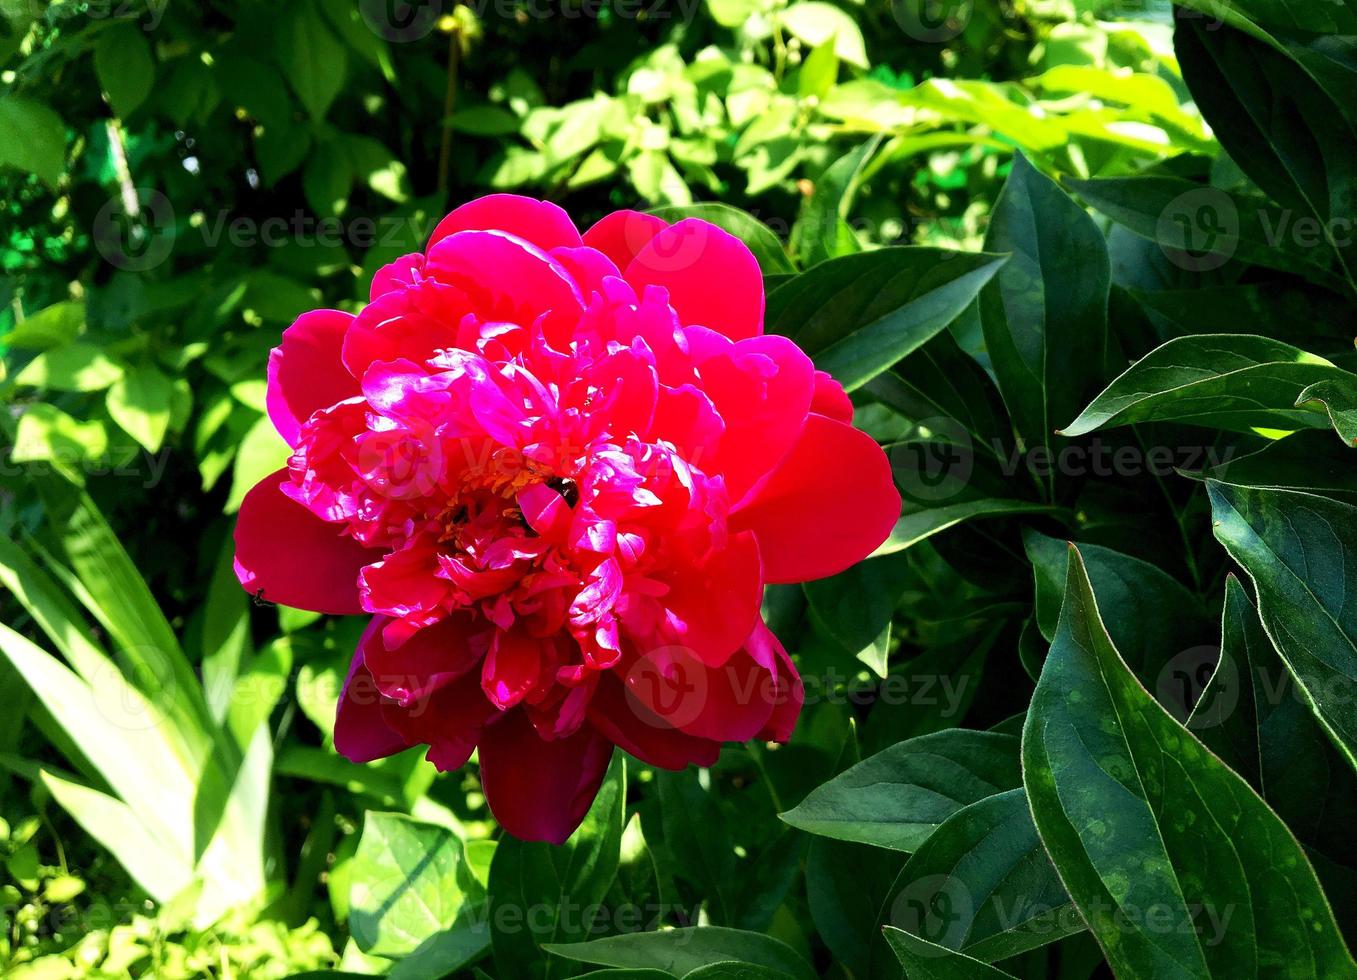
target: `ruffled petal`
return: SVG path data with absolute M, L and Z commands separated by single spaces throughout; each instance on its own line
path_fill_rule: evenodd
M 790 738 L 804 703 L 804 684 L 790 656 L 772 631 L 760 622 L 745 646 L 751 656 L 760 663 L 772 662 L 775 681 L 772 711 L 766 725 L 757 735 L 759 739 L 784 742 Z
M 563 844 L 583 820 L 605 776 L 613 749 L 612 743 L 587 725 L 568 738 L 543 741 L 523 710 L 513 710 L 488 728 L 480 740 L 479 751 L 482 784 L 491 813 L 505 830 L 522 840 Z
M 719 742 L 748 740 L 765 728 L 771 717 L 777 692 L 777 674 L 756 661 L 746 649 L 738 651 L 719 667 L 709 667 L 684 646 L 667 646 L 642 654 L 626 673 L 625 684 L 628 702 L 638 702 L 649 712 L 690 735 Z
M 763 328 L 764 296 L 762 274 L 753 255 L 740 239 L 707 222 L 689 218 L 663 229 L 648 242 L 624 270 L 624 278 L 639 292 L 647 285 L 659 285 L 668 291 L 670 303 L 684 325 L 703 325 L 736 340 L 761 335 Z
M 731 530 L 751 530 L 757 536 L 766 582 L 776 584 L 800 582 L 837 574 L 871 554 L 889 535 L 901 513 L 901 502 L 885 452 L 866 434 L 843 423 L 811 413 L 797 441 L 768 480 L 730 515 Z
M 283 493 L 280 485 L 289 478 L 288 469 L 282 469 L 261 480 L 243 499 L 234 534 L 236 575 L 247 592 L 269 602 L 334 615 L 356 615 L 365 612 L 359 600 L 359 573 L 363 567 L 381 558 L 381 552 L 367 548 L 341 533 L 339 526 L 324 522 Z
M 390 625 L 399 622 L 378 614 L 372 619 L 375 626 L 365 633 L 358 649 L 378 688 L 386 698 L 405 705 L 421 700 L 475 668 L 484 652 L 484 641 L 477 642 L 470 616 L 454 615 L 406 636 L 404 630 Z
M 359 393 L 357 381 L 343 366 L 341 354 L 345 334 L 354 317 L 350 314 L 335 310 L 317 310 L 303 314 L 283 332 L 280 344 L 271 351 L 267 370 L 266 408 L 271 421 L 289 446 L 296 447 L 301 426 L 315 411 L 329 407 Z
M 630 210 L 619 210 L 604 217 L 584 233 L 583 241 L 586 246 L 596 250 L 611 259 L 618 269 L 625 269 L 642 249 L 660 232 L 669 226 L 667 222 L 656 216 Z
M 383 703 L 383 716 L 387 725 L 404 737 L 408 744 L 428 744 L 427 759 L 441 771 L 453 771 L 466 764 L 486 726 L 498 713 L 486 700 L 480 688 L 478 677 L 473 671 L 416 701 L 403 706 L 389 701 Z
M 570 216 L 557 205 L 524 196 L 511 194 L 492 194 L 474 200 L 457 208 L 440 221 L 430 238 L 426 251 L 448 236 L 458 232 L 470 230 L 497 230 L 507 232 L 544 250 L 560 247 L 574 248 L 584 244 Z
M 365 763 L 389 756 L 406 748 L 408 743 L 385 723 L 382 711 L 382 696 L 364 662 L 362 651 L 364 643 L 377 629 L 375 624 L 370 624 L 355 654 L 337 706 L 334 730 L 334 745 L 337 752 L 355 763 Z

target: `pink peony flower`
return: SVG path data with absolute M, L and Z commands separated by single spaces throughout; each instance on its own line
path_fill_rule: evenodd
M 743 243 L 709 223 L 616 212 L 582 235 L 554 204 L 497 194 L 462 206 L 439 223 L 424 254 L 407 255 L 376 273 L 368 306 L 357 316 L 327 309 L 304 314 L 284 333 L 268 364 L 268 414 L 294 451 L 287 466 L 254 486 L 243 503 L 236 532 L 236 569 L 243 587 L 266 600 L 328 614 L 371 614 L 338 706 L 334 745 L 346 757 L 362 763 L 423 743 L 440 770 L 458 769 L 477 748 L 486 799 L 498 822 L 519 838 L 563 842 L 582 821 L 616 746 L 654 766 L 711 765 L 724 741 L 789 738 L 803 697 L 794 663 L 759 617 L 763 586 L 831 576 L 867 556 L 890 532 L 901 508 L 885 455 L 871 438 L 850 426 L 852 407 L 842 389 L 788 339 L 761 334 L 764 297 L 759 266 Z

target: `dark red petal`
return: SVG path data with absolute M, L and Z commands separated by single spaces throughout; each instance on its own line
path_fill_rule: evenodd
M 393 641 L 400 639 L 401 630 L 383 630 L 393 620 L 380 615 L 373 617 L 379 628 L 366 632 L 359 648 L 378 687 L 386 697 L 398 702 L 407 703 L 420 700 L 472 670 L 484 652 L 484 644 L 473 643 L 471 623 L 466 615 L 452 615 L 433 625 L 416 631 L 393 646 Z
M 505 830 L 522 840 L 563 844 L 583 820 L 602 782 L 612 755 L 613 744 L 587 725 L 566 739 L 543 741 L 523 710 L 513 710 L 491 725 L 480 739 L 479 752 L 482 784 L 490 811 Z
M 443 686 L 427 696 L 404 705 L 389 701 L 383 704 L 383 716 L 388 726 L 400 733 L 410 745 L 424 743 L 429 746 L 426 758 L 441 771 L 453 771 L 464 765 L 470 757 L 485 727 L 498 713 L 486 699 L 481 689 L 477 673 L 470 672 Z
M 304 314 L 283 332 L 280 345 L 271 351 L 268 363 L 266 405 L 270 419 L 289 446 L 296 446 L 301 425 L 316 411 L 333 405 L 359 393 L 358 383 L 343 365 L 341 357 L 344 336 L 354 317 L 350 314 L 335 310 L 316 310 Z
M 279 486 L 289 478 L 288 469 L 282 469 L 261 480 L 244 498 L 235 529 L 235 572 L 246 592 L 270 602 L 333 615 L 356 615 L 364 612 L 357 593 L 360 568 L 381 558 L 381 551 L 366 548 L 341 532 L 338 525 L 326 523 L 284 494 Z
M 509 194 L 493 194 L 479 198 L 459 207 L 442 219 L 430 237 L 426 251 L 443 239 L 455 233 L 470 230 L 497 230 L 506 232 L 531 243 L 544 250 L 560 247 L 580 247 L 583 242 L 569 215 L 557 205 L 524 196 Z
M 626 752 L 649 765 L 673 771 L 682 770 L 692 763 L 705 767 L 715 764 L 719 756 L 720 743 L 678 731 L 639 700 L 626 692 L 622 682 L 612 673 L 602 675 L 588 710 L 588 722 Z
M 811 413 L 798 440 L 768 480 L 730 515 L 731 530 L 751 530 L 757 535 L 766 582 L 777 584 L 807 581 L 839 573 L 872 553 L 889 535 L 901 512 L 901 502 L 886 455 L 870 436 L 843 423 Z
M 762 274 L 753 255 L 740 239 L 707 222 L 687 218 L 659 232 L 624 269 L 624 278 L 640 293 L 645 285 L 659 285 L 668 291 L 670 303 L 684 325 L 703 325 L 736 340 L 761 335 L 763 328 L 764 296 Z
M 853 404 L 841 385 L 827 372 L 816 370 L 814 381 L 814 393 L 810 411 L 847 424 L 851 424 L 854 412 Z
M 584 233 L 583 241 L 586 246 L 594 249 L 611 259 L 618 269 L 625 270 L 638 253 L 660 232 L 668 227 L 668 223 L 656 216 L 630 210 L 619 210 L 606 216 Z
M 381 705 L 382 697 L 372 677 L 364 663 L 362 650 L 365 642 L 378 628 L 374 620 L 365 633 L 354 656 L 337 707 L 334 729 L 334 745 L 337 752 L 355 763 L 365 763 L 394 754 L 407 748 L 405 740 L 384 722 Z
M 702 566 L 684 566 L 672 570 L 667 582 L 671 590 L 660 600 L 669 613 L 669 630 L 675 643 L 688 647 L 699 660 L 711 666 L 723 664 L 746 640 L 758 620 L 763 590 L 762 568 L 758 543 L 751 533 L 731 534 L 724 550 L 716 553 Z

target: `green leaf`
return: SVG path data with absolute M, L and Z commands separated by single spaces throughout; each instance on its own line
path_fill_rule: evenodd
M 833 43 L 828 41 L 815 47 L 804 59 L 797 77 L 797 92 L 803 98 L 809 97 L 824 98 L 837 80 L 840 62 Z
M 433 935 L 451 930 L 461 920 L 458 937 L 465 942 L 469 958 L 488 947 L 489 935 L 484 923 L 471 923 L 469 913 L 484 900 L 484 892 L 466 862 L 462 841 L 446 828 L 417 821 L 401 814 L 369 811 L 350 872 L 349 929 L 363 952 L 395 958 L 411 954 Z
M 825 631 L 882 677 L 886 674 L 891 619 L 904 583 L 902 573 L 904 566 L 900 558 L 878 558 L 859 563 L 840 574 L 805 584 L 804 589 L 812 612 Z
M 702 896 L 710 921 L 719 926 L 735 922 L 734 893 L 737 885 L 735 849 L 722 814 L 713 796 L 704 790 L 698 780 L 696 771 L 690 767 L 681 772 L 660 772 L 657 779 L 664 843 L 677 863 L 677 873 L 692 883 L 697 894 Z
M 104 423 L 97 421 L 80 422 L 54 406 L 43 403 L 32 403 L 18 420 L 11 460 L 16 463 L 50 461 L 56 470 L 74 483 L 83 483 L 83 463 L 100 461 L 108 450 L 108 433 Z
M 277 43 L 275 49 L 281 67 L 291 87 L 314 120 L 322 120 L 344 84 L 347 57 L 346 50 L 334 36 L 323 17 L 313 4 L 304 0 L 288 7 L 282 14 L 276 37 Z
M 1201 693 L 1187 726 L 1233 770 L 1249 781 L 1306 847 L 1349 941 L 1357 931 L 1357 900 L 1350 883 L 1357 878 L 1357 854 L 1349 830 L 1357 813 L 1357 775 L 1338 751 L 1295 688 L 1295 682 L 1267 636 L 1259 614 L 1234 575 L 1227 579 L 1219 663 Z M 1186 684 L 1200 686 L 1199 677 L 1189 677 Z
M 907 980 L 1016 980 L 1013 976 L 966 955 L 953 952 L 897 928 L 885 927 L 885 937 L 905 971 Z
M 108 387 L 123 376 L 123 368 L 111 359 L 97 345 L 81 342 L 75 342 L 42 352 L 24 367 L 14 379 L 17 384 L 62 391 L 89 392 L 98 391 Z
M 696 218 L 714 224 L 743 241 L 753 253 L 765 275 L 792 273 L 796 271 L 776 233 L 760 220 L 737 208 L 722 203 L 698 203 L 687 205 L 671 205 L 654 208 L 647 212 L 672 223 L 688 218 Z
M 160 450 L 170 421 L 173 382 L 156 368 L 147 366 L 128 371 L 108 389 L 106 403 L 109 413 L 120 426 L 151 454 Z
M 1324 411 L 1296 407 L 1308 387 L 1322 381 L 1334 381 L 1346 386 L 1357 385 L 1357 378 L 1326 360 L 1285 343 L 1254 335 L 1217 334 L 1174 338 L 1147 354 L 1115 379 L 1060 432 L 1072 437 L 1115 426 L 1152 421 L 1173 421 L 1245 432 L 1258 428 L 1287 429 L 1323 427 L 1331 424 Z
M 1103 625 L 1081 555 L 1072 548 L 1060 625 L 1029 709 L 1022 745 L 1024 780 L 1039 833 L 1065 885 L 1104 950 L 1114 971 L 1127 976 L 1238 977 L 1285 963 L 1293 975 L 1317 978 L 1352 975 L 1357 968 L 1344 946 L 1328 904 L 1301 847 L 1280 820 L 1252 790 L 1154 702 L 1122 662 Z
M 815 182 L 813 193 L 803 203 L 791 235 L 793 250 L 803 265 L 809 267 L 838 255 L 856 253 L 863 249 L 847 220 L 864 169 L 880 145 L 881 137 L 877 136 L 846 154 L 827 167 Z M 803 72 L 810 67 L 809 58 Z M 813 57 L 825 48 L 814 52 Z
M 811 840 L 805 859 L 805 882 L 807 903 L 816 932 L 831 952 L 835 961 L 855 977 L 880 976 L 882 963 L 894 963 L 881 939 L 878 922 L 904 863 L 903 855 L 885 855 L 874 847 L 821 837 Z
M 1326 412 L 1332 425 L 1341 438 L 1351 447 L 1357 447 L 1357 375 L 1345 374 L 1311 384 L 1297 398 L 1296 407 L 1319 408 Z
M 1313 225 L 1313 244 L 1336 255 L 1350 289 L 1357 288 L 1357 243 L 1352 236 L 1352 221 L 1357 215 L 1357 130 L 1348 111 L 1351 99 L 1345 89 L 1336 101 L 1290 54 L 1265 41 L 1228 26 L 1210 29 L 1198 19 L 1179 19 L 1175 32 L 1175 46 L 1186 82 L 1198 107 L 1231 158 L 1269 196 Z M 1286 233 L 1286 241 L 1301 235 Z
M 1342 282 L 1333 271 L 1333 251 L 1320 240 L 1295 234 L 1297 216 L 1258 196 L 1243 196 L 1181 178 L 1147 175 L 1066 182 L 1088 205 L 1142 237 L 1158 244 L 1170 262 L 1186 272 L 1207 272 L 1219 269 L 1231 260 L 1304 275 L 1312 281 L 1332 287 Z
M 529 976 L 540 972 L 545 944 L 584 938 L 594 925 L 589 916 L 600 909 L 619 868 L 626 799 L 626 763 L 622 753 L 615 753 L 604 781 L 582 825 L 565 845 L 557 846 L 508 838 L 501 839 L 491 863 L 488 892 L 496 971 L 503 976 Z
M 818 265 L 779 286 L 769 295 L 765 319 L 767 332 L 788 335 L 813 357 L 817 367 L 833 374 L 849 391 L 860 387 L 936 336 L 961 314 L 1006 260 L 998 255 L 954 252 L 933 247 L 892 247 L 835 258 Z
M 1117 650 L 1134 673 L 1180 721 L 1185 720 L 1192 705 L 1165 676 L 1165 669 L 1180 655 L 1193 650 L 1205 650 L 1214 640 L 1214 624 L 1200 599 L 1163 569 L 1142 560 L 1096 544 L 1078 545 L 1095 594 L 1105 612 L 1104 624 Z M 1026 529 L 1023 534 L 1024 545 L 1036 579 L 1035 610 L 1038 629 L 1048 643 L 1054 640 L 1068 576 L 1069 543 Z M 1173 616 L 1164 616 L 1162 610 L 1173 610 Z
M 1037 834 L 1025 792 L 1021 787 L 977 800 L 948 817 L 907 862 L 888 906 L 893 924 L 940 946 L 989 962 L 1005 959 L 1083 931 L 1085 926 L 1066 893 Z
M 611 936 L 585 943 L 547 945 L 543 947 L 550 953 L 575 961 L 605 966 L 660 969 L 676 977 L 682 977 L 701 967 L 725 961 L 737 961 L 776 970 L 795 980 L 815 980 L 816 973 L 806 961 L 782 942 L 764 934 L 712 926 L 705 926 Z
M 907 513 L 898 521 L 885 542 L 877 548 L 871 558 L 887 555 L 908 549 L 932 536 L 964 522 L 976 519 L 1031 514 L 1055 514 L 1060 512 L 1060 508 L 1031 501 L 982 498 L 921 508 Z
M 1233 457 L 1206 471 L 1202 474 L 1228 484 L 1302 491 L 1325 496 L 1350 504 L 1357 504 L 1357 488 L 1351 479 L 1352 449 L 1333 439 L 1329 433 L 1317 430 L 1305 430 L 1267 444 L 1263 449 L 1246 455 Z
M 0 98 L 0 130 L 8 134 L 6 139 L 0 142 L 0 162 L 37 175 L 49 189 L 55 190 L 65 167 L 65 150 L 66 132 L 64 123 L 47 105 L 29 98 L 6 94 Z
M 13 348 L 44 349 L 63 346 L 72 343 L 85 321 L 85 301 L 63 301 L 48 306 L 19 321 L 12 330 L 0 337 L 0 344 Z
M 798 806 L 780 815 L 785 822 L 808 833 L 908 852 L 916 851 L 944 821 L 964 806 L 1021 785 L 1017 739 L 1012 736 L 958 729 L 950 729 L 898 743 L 844 771 L 812 791 Z
M 1295 678 L 1313 712 L 1347 756 L 1357 766 L 1357 717 L 1351 709 L 1352 694 L 1357 688 L 1357 597 L 1357 507 L 1308 493 L 1237 486 L 1207 480 L 1215 537 L 1246 571 L 1257 589 L 1260 614 L 1268 636 Z
M 100 34 L 94 53 L 95 73 L 116 114 L 125 118 L 141 105 L 151 92 L 154 83 L 155 67 L 145 32 L 133 23 L 124 22 L 112 24 Z
M 839 59 L 864 70 L 869 68 L 862 31 L 855 20 L 843 10 L 829 3 L 818 0 L 801 0 L 782 10 L 778 17 L 783 27 L 810 49 L 831 42 Z
M 1105 354 L 1110 283 L 1110 266 L 1103 235 L 1091 218 L 1055 184 L 1019 155 L 996 203 L 985 243 L 986 250 L 1012 256 L 981 294 L 980 311 L 985 340 L 999 388 L 1017 430 L 1029 447 L 1052 445 L 1051 432 L 1084 403 L 1100 379 Z

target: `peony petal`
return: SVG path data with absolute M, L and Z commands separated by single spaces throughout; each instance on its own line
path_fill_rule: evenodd
M 692 764 L 707 767 L 715 764 L 720 754 L 720 743 L 694 736 L 678 730 L 625 691 L 623 684 L 613 673 L 602 675 L 588 710 L 588 722 L 626 752 L 648 765 L 673 771 L 681 770 Z
M 405 738 L 408 744 L 428 744 L 427 759 L 441 771 L 453 771 L 464 765 L 470 757 L 485 727 L 498 713 L 486 700 L 481 690 L 477 673 L 471 672 L 419 700 L 406 705 L 384 702 L 382 711 L 386 724 Z
M 567 213 L 557 205 L 524 196 L 511 194 L 493 194 L 479 198 L 459 207 L 442 219 L 430 237 L 426 252 L 443 239 L 457 232 L 472 230 L 498 230 L 507 232 L 544 250 L 560 247 L 580 247 L 583 243 L 578 231 Z
M 767 481 L 730 514 L 731 531 L 752 530 L 758 538 L 766 582 L 776 584 L 799 582 L 835 575 L 871 554 L 889 535 L 901 513 L 901 502 L 885 452 L 866 434 L 843 423 L 811 413 L 798 440 Z
M 745 642 L 758 620 L 763 589 L 762 568 L 758 543 L 751 533 L 730 535 L 726 548 L 715 553 L 703 565 L 682 565 L 670 570 L 669 592 L 660 600 L 667 609 L 669 630 L 674 643 L 688 647 L 697 658 L 709 666 L 721 666 Z
M 541 674 L 543 661 L 542 641 L 528 635 L 522 629 L 496 630 L 483 665 L 481 683 L 485 695 L 497 709 L 506 710 L 519 703 L 536 685 Z
M 335 749 L 341 755 L 356 763 L 365 763 L 389 756 L 408 747 L 406 741 L 385 723 L 382 711 L 382 696 L 364 662 L 363 646 L 379 627 L 375 618 L 365 632 L 354 657 L 337 706 L 333 738 Z
M 625 684 L 629 701 L 640 703 L 651 713 L 690 735 L 719 742 L 748 740 L 764 729 L 772 716 L 777 690 L 776 674 L 756 661 L 746 649 L 738 651 L 719 667 L 708 667 L 684 646 L 667 646 L 642 654 L 626 673 Z
M 522 840 L 563 844 L 583 820 L 604 778 L 613 750 L 612 743 L 587 725 L 568 738 L 543 741 L 523 710 L 513 710 L 488 728 L 478 744 L 482 784 L 490 811 L 505 830 Z
M 810 411 L 847 424 L 852 424 L 854 412 L 853 404 L 842 386 L 830 375 L 824 371 L 816 370 L 814 381 L 814 393 Z
M 618 269 L 626 269 L 633 259 L 652 239 L 670 225 L 659 217 L 631 210 L 619 210 L 604 217 L 583 234 L 583 241 L 586 246 L 596 250 L 610 259 Z
M 394 620 L 379 614 L 372 619 L 377 628 L 366 632 L 358 648 L 378 688 L 388 699 L 407 705 L 427 697 L 476 667 L 485 649 L 485 641 L 475 642 L 473 624 L 467 615 L 454 615 L 405 637 L 399 628 L 386 628 Z
M 284 440 L 291 446 L 297 446 L 300 427 L 315 411 L 329 407 L 359 393 L 357 383 L 340 360 L 345 333 L 355 318 L 350 314 L 335 310 L 317 310 L 303 314 L 283 332 L 280 344 L 271 351 L 268 363 L 266 405 L 269 417 Z
M 698 364 L 705 391 L 727 425 L 711 472 L 723 474 L 731 500 L 737 502 L 762 479 L 768 477 L 799 436 L 812 401 L 815 370 L 811 361 L 793 342 L 784 337 L 772 335 L 745 339 L 728 347 Z M 693 461 L 702 468 L 708 461 Z
M 664 229 L 642 248 L 624 271 L 624 278 L 639 292 L 647 285 L 663 286 L 668 291 L 670 303 L 684 325 L 703 325 L 736 340 L 761 335 L 763 328 L 764 296 L 762 274 L 753 255 L 740 239 L 707 222 L 689 218 Z
M 324 522 L 283 493 L 280 485 L 290 477 L 287 469 L 282 469 L 261 480 L 243 499 L 234 533 L 236 574 L 246 591 L 266 601 L 333 615 L 360 615 L 364 610 L 359 601 L 359 572 L 364 566 L 380 559 L 382 552 L 367 548 L 341 533 L 340 526 Z
M 388 292 L 402 289 L 418 282 L 421 277 L 424 261 L 424 254 L 416 252 L 404 255 L 381 267 L 374 275 L 369 291 L 369 300 L 372 301 Z
M 793 661 L 773 632 L 760 622 L 746 645 L 754 659 L 762 663 L 772 660 L 776 677 L 776 689 L 773 700 L 773 709 L 766 726 L 757 734 L 760 739 L 784 742 L 790 738 L 804 703 L 804 685 Z

